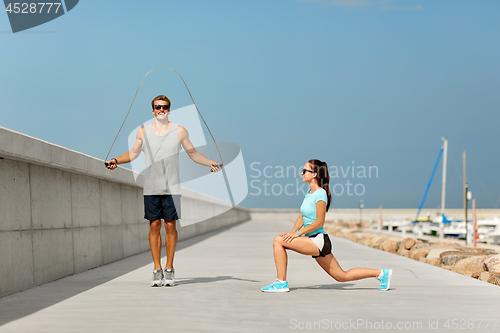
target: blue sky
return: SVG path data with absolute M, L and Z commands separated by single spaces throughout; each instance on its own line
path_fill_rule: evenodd
M 366 0 L 302 1 L 286 0 L 264 1 L 80 1 L 72 11 L 55 20 L 24 32 L 12 34 L 6 14 L 0 15 L 0 125 L 100 158 L 104 158 L 131 102 L 138 84 L 146 72 L 155 67 L 168 65 L 182 74 L 217 141 L 237 143 L 241 148 L 249 177 L 249 194 L 242 206 L 293 208 L 299 207 L 303 197 L 298 190 L 296 174 L 281 176 L 279 167 L 300 167 L 310 158 L 325 160 L 332 167 L 376 167 L 378 177 L 364 178 L 344 176 L 330 180 L 341 195 L 334 195 L 332 208 L 357 207 L 362 198 L 366 207 L 409 208 L 418 207 L 444 137 L 449 138 L 447 208 L 462 207 L 462 152 L 467 151 L 468 184 L 480 208 L 500 207 L 500 157 L 498 145 L 500 141 L 500 61 L 500 3 L 496 1 L 376 1 Z M 127 150 L 127 133 L 151 117 L 149 102 L 153 96 L 164 93 L 172 98 L 174 108 L 189 105 L 189 100 L 180 80 L 171 73 L 156 71 L 147 78 L 112 155 L 118 155 Z M 424 207 L 435 208 L 440 204 L 440 167 Z M 363 195 L 347 194 L 347 181 L 363 190 Z M 275 192 L 265 196 L 265 181 L 275 188 Z M 275 195 L 289 184 L 290 195 Z M 266 165 L 268 178 L 261 174 Z

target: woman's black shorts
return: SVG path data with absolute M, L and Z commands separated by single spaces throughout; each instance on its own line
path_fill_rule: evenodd
M 319 250 L 319 255 L 317 256 L 312 256 L 313 258 L 324 257 L 329 254 L 331 253 L 331 242 L 329 237 L 328 234 L 320 233 L 319 233 L 309 236 L 309 237 L 317 246 Z

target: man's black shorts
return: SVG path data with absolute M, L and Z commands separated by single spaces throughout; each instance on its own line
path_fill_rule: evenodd
M 144 195 L 144 200 L 145 214 L 144 218 L 148 220 L 158 220 L 163 219 L 167 221 L 177 220 L 181 218 L 181 195 Z

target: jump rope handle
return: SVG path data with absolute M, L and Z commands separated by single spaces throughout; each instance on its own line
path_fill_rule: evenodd
M 221 164 L 218 164 L 214 166 L 217 168 L 222 168 L 223 166 L 222 162 Z M 211 170 L 211 172 L 215 172 L 213 171 Z
M 111 163 L 104 162 L 104 164 L 107 168 L 107 166 L 111 166 Z M 113 158 L 112 161 L 114 159 L 116 161 L 116 165 L 118 165 L 116 158 Z

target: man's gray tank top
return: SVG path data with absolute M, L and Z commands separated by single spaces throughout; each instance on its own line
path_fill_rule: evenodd
M 179 154 L 181 149 L 178 137 L 178 124 L 172 122 L 169 130 L 167 134 L 163 136 L 159 136 L 155 134 L 152 128 L 152 124 L 145 124 L 144 142 L 142 149 L 145 154 L 145 178 L 143 190 L 143 195 L 180 195 L 181 193 L 179 170 Z

